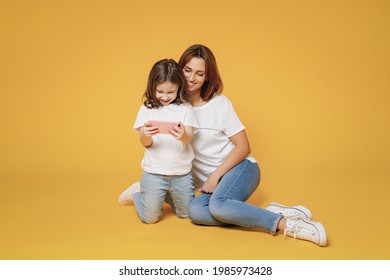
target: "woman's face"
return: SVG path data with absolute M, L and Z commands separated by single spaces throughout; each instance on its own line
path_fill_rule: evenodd
M 200 58 L 193 57 L 185 66 L 183 70 L 188 84 L 188 89 L 190 93 L 198 93 L 200 94 L 201 89 L 206 79 L 205 67 L 205 63 L 204 59 Z

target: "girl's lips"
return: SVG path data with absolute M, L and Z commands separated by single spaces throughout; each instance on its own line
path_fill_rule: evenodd
M 170 102 L 170 100 L 166 101 L 160 100 L 160 102 L 164 105 L 168 105 Z

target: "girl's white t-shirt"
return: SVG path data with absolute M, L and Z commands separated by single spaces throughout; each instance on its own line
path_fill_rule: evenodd
M 171 134 L 157 134 L 152 136 L 153 144 L 149 147 L 145 147 L 144 157 L 141 164 L 142 169 L 149 173 L 165 175 L 182 175 L 187 174 L 191 171 L 194 154 L 193 150 L 190 144 L 184 144 L 180 141 L 175 139 Z M 139 132 L 140 129 L 146 122 L 154 120 L 160 121 L 179 122 L 181 121 L 185 126 L 192 126 L 194 129 L 194 133 L 196 133 L 198 128 L 198 124 L 191 105 L 187 104 L 169 104 L 169 105 L 157 108 L 158 109 L 147 109 L 144 105 L 140 108 L 133 128 Z
M 200 189 L 211 174 L 223 161 L 234 147 L 234 145 L 229 138 L 245 129 L 244 125 L 240 121 L 230 101 L 223 94 L 218 94 L 205 104 L 197 107 L 193 107 L 199 127 L 198 131 L 191 142 L 195 155 L 192 172 L 194 179 L 196 191 Z M 250 155 L 246 158 L 253 162 L 257 161 Z

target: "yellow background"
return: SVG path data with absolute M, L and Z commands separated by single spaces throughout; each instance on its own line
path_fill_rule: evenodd
M 389 103 L 390 99 L 390 1 L 257 1 L 200 0 L 194 1 L 129 1 L 121 0 L 16 1 L 0 0 L 0 259 L 390 259 L 389 225 L 390 163 Z M 119 207 L 116 198 L 132 182 L 139 180 L 143 150 L 132 127 L 152 63 L 163 58 L 178 58 L 186 47 L 200 42 L 210 47 L 216 56 L 225 85 L 224 93 L 232 102 L 246 128 L 254 155 L 262 167 L 262 184 L 248 202 L 264 207 L 273 200 L 287 205 L 302 204 L 311 209 L 315 220 L 321 221 L 327 230 L 329 246 L 322 248 L 310 243 L 248 229 L 200 227 L 178 219 L 167 206 L 161 221 L 153 226 L 140 223 L 133 207 Z

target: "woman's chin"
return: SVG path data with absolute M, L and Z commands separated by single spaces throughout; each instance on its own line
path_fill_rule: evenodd
M 194 94 L 198 92 L 199 90 L 199 88 L 195 87 L 188 87 L 188 91 L 192 94 Z

